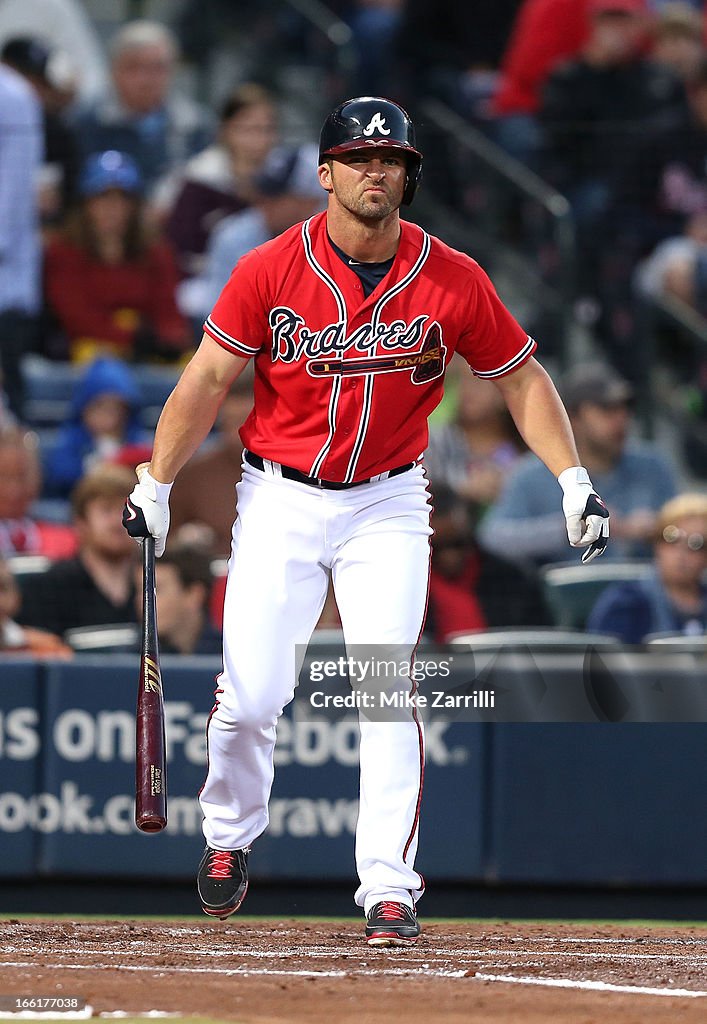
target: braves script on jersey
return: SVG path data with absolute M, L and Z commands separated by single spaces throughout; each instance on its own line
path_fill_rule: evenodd
M 328 480 L 349 482 L 365 479 L 418 459 L 427 446 L 427 418 L 442 398 L 444 369 L 456 350 L 464 357 L 478 376 L 491 379 L 513 371 L 529 358 L 537 346 L 503 306 L 486 274 L 472 259 L 452 249 L 411 223 L 402 222 L 399 248 L 390 272 L 367 299 L 356 273 L 339 259 L 327 239 L 326 214 L 320 214 L 249 253 L 240 261 L 203 328 L 215 341 L 238 356 L 255 356 L 255 407 L 240 433 L 247 448 L 263 457 Z

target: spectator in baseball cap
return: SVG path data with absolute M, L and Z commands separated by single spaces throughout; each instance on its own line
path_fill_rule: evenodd
M 612 514 L 612 543 L 609 558 L 649 557 L 657 510 L 677 492 L 676 474 L 670 462 L 653 443 L 635 440 L 630 433 L 633 392 L 630 384 L 603 362 L 577 364 L 558 381 L 558 388 L 570 418 L 581 458 Z M 531 560 L 539 564 L 565 560 L 562 516 L 558 521 L 552 502 L 551 475 L 534 455 L 522 456 L 507 479 L 498 501 L 485 516 L 479 528 L 481 542 L 500 556 Z
M 143 180 L 137 164 L 128 154 L 115 150 L 109 150 L 89 156 L 82 167 L 79 183 L 79 194 L 83 197 L 90 197 L 115 189 L 131 195 L 139 195 L 143 188 Z
M 166 242 L 154 237 L 143 216 L 143 177 L 133 157 L 121 151 L 109 150 L 89 155 L 81 170 L 78 183 L 79 200 L 60 233 L 48 244 L 45 262 L 47 300 L 68 342 L 69 356 L 75 361 L 86 361 L 105 354 L 125 359 L 174 358 L 183 353 L 193 339 L 177 308 L 175 297 L 177 274 L 173 253 Z
M 600 363 L 579 364 L 571 370 L 561 379 L 559 387 L 565 406 L 570 414 L 575 413 L 583 404 L 587 403 L 605 408 L 626 407 L 633 401 L 634 394 L 631 384 L 605 365 Z

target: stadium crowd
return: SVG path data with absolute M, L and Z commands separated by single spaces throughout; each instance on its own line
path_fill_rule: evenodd
M 173 381 L 201 338 L 201 325 L 240 255 L 325 206 L 316 175 L 315 138 L 287 138 L 280 119 L 282 104 L 271 70 L 241 64 L 226 88 L 186 89 L 179 71 L 188 62 L 208 84 L 231 37 L 245 31 L 240 5 L 183 3 L 172 25 L 140 18 L 120 25 L 104 44 L 80 0 L 56 0 L 57 20 L 39 18 L 32 0 L 0 7 L 0 649 L 70 657 L 72 629 L 138 621 L 134 545 L 120 526 L 120 509 L 137 464 L 149 458 L 151 429 L 145 394 L 147 368 L 157 368 Z M 558 377 L 582 459 L 612 512 L 612 538 L 603 561 L 629 567 L 581 624 L 636 644 L 654 632 L 707 633 L 707 355 L 696 346 L 668 353 L 673 402 L 689 401 L 693 444 L 675 453 L 641 438 L 635 408 L 637 370 L 643 360 L 639 297 L 668 296 L 707 319 L 707 19 L 703 3 L 684 0 L 501 0 L 468 4 L 406 0 L 331 0 L 328 7 L 351 27 L 355 44 L 349 91 L 388 94 L 414 108 L 427 95 L 440 99 L 569 199 L 577 240 L 576 304 L 594 333 L 595 357 Z M 493 386 L 454 361 L 444 402 L 432 421 L 426 462 L 435 498 L 428 637 L 440 642 L 477 629 L 556 625 L 546 583 L 546 567 L 571 560 L 558 495 L 548 471 L 526 450 Z M 177 479 L 172 496 L 172 531 L 157 580 L 164 650 L 217 653 L 223 578 L 217 566 L 227 557 L 242 450 L 238 429 L 250 409 L 250 379 L 244 374 L 226 401 L 213 435 Z M 292 8 L 269 0 L 251 21 L 253 59 L 326 61 Z M 44 415 L 28 392 L 28 365 L 38 365 L 49 383 L 68 369 L 73 388 L 58 416 Z M 324 627 L 337 623 L 335 603 L 329 600 Z M 639 581 L 631 571 L 639 563 L 647 572 Z

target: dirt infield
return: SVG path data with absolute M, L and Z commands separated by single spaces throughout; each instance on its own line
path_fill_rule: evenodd
M 155 1010 L 249 1024 L 309 1024 L 317 1019 L 332 1024 L 379 1024 L 383 1020 L 413 1024 L 503 1024 L 521 1021 L 531 1024 L 651 1024 L 655 1022 L 704 1022 L 707 1018 L 707 929 L 535 924 L 425 924 L 422 938 L 412 949 L 372 950 L 363 943 L 361 923 L 233 919 L 223 923 L 188 919 L 181 921 L 72 922 L 11 920 L 0 922 L 0 995 L 80 996 L 86 999 L 96 1015 Z

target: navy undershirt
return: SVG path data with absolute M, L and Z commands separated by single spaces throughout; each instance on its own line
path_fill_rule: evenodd
M 350 267 L 360 279 L 365 297 L 367 298 L 388 273 L 392 267 L 394 256 L 383 262 L 363 263 L 354 260 L 335 244 L 328 235 L 329 242 L 334 251 L 344 264 Z

